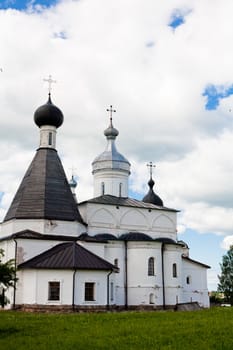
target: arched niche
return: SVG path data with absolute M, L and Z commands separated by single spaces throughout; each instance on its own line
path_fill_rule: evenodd
M 146 218 L 139 210 L 135 209 L 129 209 L 121 218 L 120 223 L 121 227 L 130 227 L 136 229 L 147 229 L 148 227 L 148 223 Z
M 174 232 L 176 229 L 174 222 L 166 215 L 162 214 L 155 218 L 152 224 L 152 228 L 156 230 L 165 231 Z
M 104 208 L 100 208 L 102 209 L 97 209 L 93 214 L 90 219 L 89 224 L 99 227 L 110 227 L 112 228 L 116 226 L 116 220 L 110 211 Z

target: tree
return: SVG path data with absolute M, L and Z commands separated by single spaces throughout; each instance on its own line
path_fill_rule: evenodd
M 1 248 L 0 251 L 0 306 L 4 307 L 4 305 L 6 305 L 8 301 L 6 297 L 5 296 L 5 291 L 10 287 L 15 287 L 15 283 L 17 280 L 16 275 L 15 264 L 15 260 L 11 259 L 4 263 L 3 264 L 2 259 L 4 256 L 4 252 Z
M 232 245 L 225 255 L 222 258 L 222 263 L 220 264 L 221 270 L 221 275 L 217 277 L 219 278 L 218 291 L 224 293 L 225 299 L 228 302 L 232 305 L 233 305 L 233 245 Z

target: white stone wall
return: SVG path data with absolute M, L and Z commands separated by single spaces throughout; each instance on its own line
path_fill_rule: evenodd
M 94 197 L 97 197 L 102 195 L 105 194 L 111 195 L 119 197 L 128 197 L 128 177 L 129 173 L 128 172 L 117 170 L 119 171 L 109 170 L 102 170 L 94 173 Z
M 14 219 L 9 221 L 8 221 L 1 224 L 2 226 L 1 238 L 7 237 L 13 233 L 16 233 L 25 230 L 30 230 L 44 234 L 52 234 L 70 236 L 78 236 L 82 233 L 86 232 L 86 227 L 78 222 L 73 222 L 57 220 L 30 219 L 25 220 L 23 219 Z
M 28 304 L 51 305 L 72 305 L 73 277 L 73 271 L 67 270 L 36 270 L 26 269 L 20 271 L 20 293 L 17 289 L 16 294 L 16 304 Z M 60 300 L 54 301 L 48 300 L 48 283 L 51 282 L 56 282 L 54 281 L 60 282 Z
M 177 239 L 176 224 L 176 212 L 163 210 L 150 210 L 143 208 L 119 207 L 111 205 L 105 205 L 90 203 L 84 203 L 79 206 L 80 213 L 88 224 L 88 234 L 93 235 L 99 233 L 111 233 L 118 236 L 129 231 L 138 231 L 149 235 L 153 238 L 166 237 L 175 240 Z
M 195 263 L 190 261 L 186 259 L 182 259 L 182 270 L 183 274 L 182 278 L 183 282 L 183 298 L 184 302 L 193 302 L 197 301 L 201 306 L 205 307 L 209 307 L 210 304 L 209 301 L 207 282 L 207 269 L 200 264 Z M 191 283 L 187 284 L 187 277 L 189 277 L 190 282 Z

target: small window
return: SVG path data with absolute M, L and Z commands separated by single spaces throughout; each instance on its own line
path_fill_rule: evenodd
M 118 258 L 114 259 L 114 266 L 117 267 L 118 267 L 118 259 L 116 259 Z
M 48 300 L 53 301 L 60 300 L 60 282 L 49 282 L 48 287 Z
M 105 185 L 103 181 L 101 184 L 101 195 L 103 196 L 105 193 Z
M 120 183 L 119 186 L 119 197 L 123 196 L 122 195 L 122 183 Z
M 155 304 L 155 296 L 152 292 L 149 296 L 149 304 Z
M 53 133 L 49 132 L 49 144 L 51 147 L 52 143 L 52 134 Z
M 189 284 L 187 285 L 191 284 L 191 276 L 187 276 L 186 279 L 186 284 Z
M 85 301 L 93 301 L 95 300 L 94 295 L 94 291 L 95 283 L 92 283 L 88 282 L 86 283 L 85 284 Z
M 148 276 L 154 276 L 154 258 L 152 257 L 151 256 L 148 260 Z
M 177 265 L 175 262 L 172 266 L 173 277 L 176 278 L 177 276 Z
M 110 287 L 110 300 L 113 301 L 114 299 L 114 284 L 115 283 L 111 282 Z

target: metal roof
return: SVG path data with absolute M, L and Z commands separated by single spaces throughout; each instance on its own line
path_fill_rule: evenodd
M 2 238 L 0 238 L 0 242 L 2 241 L 14 239 L 27 239 L 44 240 L 71 241 L 77 241 L 79 237 L 75 236 L 69 236 L 53 234 L 44 234 L 27 229 L 9 235 Z
M 128 232 L 130 233 L 122 234 L 119 238 L 119 240 L 128 241 L 153 241 L 152 237 L 149 236 L 149 235 L 139 232 Z
M 18 267 L 20 269 L 65 269 L 88 270 L 110 270 L 119 271 L 116 267 L 107 261 L 96 255 L 80 245 L 74 242 L 68 242 L 59 244 L 52 248 L 29 260 L 20 264 Z
M 12 202 L 10 207 L 4 219 L 6 221 L 13 219 L 47 219 L 54 220 L 77 221 L 83 224 L 83 221 L 79 212 L 68 182 L 61 162 L 55 149 L 43 148 L 39 148 L 26 173 Z
M 88 203 L 105 204 L 107 205 L 124 206 L 150 209 L 163 210 L 177 212 L 178 212 L 178 210 L 170 208 L 164 207 L 159 206 L 154 204 L 148 203 L 134 199 L 126 197 L 118 197 L 110 195 L 104 195 L 102 196 L 90 199 L 86 201 L 79 203 L 81 204 Z
M 197 264 L 202 266 L 203 267 L 208 268 L 212 268 L 210 266 L 200 262 L 192 259 L 187 256 L 182 255 L 182 259 L 189 261 L 189 262 Z

